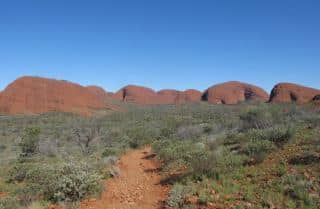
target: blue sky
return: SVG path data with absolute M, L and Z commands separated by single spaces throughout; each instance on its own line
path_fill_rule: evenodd
M 74 81 L 83 85 L 95 84 L 100 85 L 110 91 L 114 91 L 127 84 L 136 84 L 148 86 L 155 89 L 168 88 L 184 89 L 193 88 L 202 90 L 214 84 L 230 80 L 238 80 L 256 84 L 269 91 L 276 82 L 287 81 L 320 88 L 320 1 L 316 0 L 172 0 L 54 0 L 2 0 L 0 7 L 0 90 L 16 78 L 23 75 L 34 75 Z

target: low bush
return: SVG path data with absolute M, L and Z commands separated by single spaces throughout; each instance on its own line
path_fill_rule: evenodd
M 185 186 L 184 186 L 180 184 L 175 184 L 170 191 L 169 194 L 167 201 L 168 206 L 174 209 L 176 209 L 180 208 L 184 205 L 185 199 L 187 192 L 185 190 Z
M 0 198 L 0 209 L 22 209 L 22 207 L 19 203 L 19 202 L 16 198 L 10 197 L 6 197 L 4 198 Z
M 272 116 L 268 110 L 266 108 L 268 107 L 264 106 L 259 106 L 255 107 L 252 107 L 245 111 L 240 114 L 240 119 L 242 122 L 242 129 L 246 130 L 251 129 L 263 129 L 269 127 L 271 127 L 272 123 Z
M 203 131 L 203 128 L 199 126 L 190 125 L 188 126 L 183 126 L 179 127 L 176 134 L 179 139 L 194 139 L 199 138 Z
M 247 155 L 255 160 L 255 162 L 259 163 L 263 161 L 267 154 L 274 150 L 275 148 L 273 142 L 266 140 L 262 140 L 252 139 L 244 146 L 243 150 Z
M 45 194 L 49 200 L 52 200 L 56 202 L 65 201 L 76 201 L 80 200 L 89 195 L 93 195 L 101 192 L 102 188 L 100 183 L 101 177 L 91 168 L 87 164 L 83 163 L 67 162 L 69 163 L 65 163 L 54 172 L 57 172 L 53 176 L 50 182 L 45 185 Z
M 26 163 L 25 163 L 16 162 L 12 164 L 10 169 L 9 170 L 7 180 L 9 183 L 16 182 L 23 182 L 26 177 L 27 173 L 29 169 L 29 165 Z
M 294 200 L 298 202 L 298 207 L 302 208 L 303 205 L 308 205 L 308 206 L 312 205 L 316 206 L 314 201 L 309 194 L 310 194 L 312 187 L 312 183 L 308 181 L 302 176 L 295 174 L 289 174 L 282 177 L 282 183 L 284 190 L 284 194 L 288 196 Z
M 37 165 L 36 164 L 32 165 L 22 163 L 15 166 L 12 172 L 11 179 L 17 181 L 25 180 L 25 187 L 17 191 L 17 195 L 26 203 L 36 200 L 38 196 L 43 196 L 48 200 L 56 202 L 64 201 L 68 202 L 77 201 L 87 196 L 100 193 L 102 189 L 100 182 L 102 177 L 96 172 L 94 168 L 90 167 L 87 163 L 70 161 L 70 162 L 60 164 L 62 165 L 49 166 L 41 164 Z
M 39 183 L 35 184 L 27 183 L 24 187 L 18 188 L 14 193 L 17 198 L 18 198 L 21 205 L 26 206 L 30 205 L 32 202 L 37 201 L 41 199 L 43 193 L 42 189 L 42 185 L 38 184 Z
M 34 154 L 38 151 L 39 143 L 40 128 L 38 127 L 29 127 L 24 130 L 24 133 L 19 144 L 19 145 L 21 149 L 21 157 L 26 157 L 30 156 Z
M 242 166 L 244 161 L 243 156 L 237 154 L 233 154 L 230 150 L 224 147 L 222 147 L 215 152 L 215 153 L 217 165 L 216 165 L 215 169 L 218 174 L 224 174 L 232 171 Z
M 253 129 L 249 130 L 248 135 L 248 137 L 252 140 L 257 140 L 255 141 L 262 140 L 267 140 L 275 143 L 277 146 L 281 146 L 288 142 L 294 134 L 294 129 L 290 127 L 278 126 L 279 127 L 274 127 L 266 129 Z
M 0 152 L 4 151 L 7 147 L 5 146 L 7 145 L 1 144 L 0 145 Z

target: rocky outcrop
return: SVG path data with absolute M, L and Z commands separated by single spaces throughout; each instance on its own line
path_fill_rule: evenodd
M 140 86 L 133 85 L 129 85 L 125 87 L 124 87 L 117 92 L 113 95 L 113 98 L 126 102 L 129 102 L 144 105 L 153 104 L 157 104 L 159 103 L 157 93 L 153 90 L 152 89 Z
M 313 99 L 312 101 L 319 101 L 320 103 L 320 94 L 318 95 L 316 95 Z
M 181 104 L 189 102 L 197 102 L 201 101 L 201 92 L 195 90 L 191 90 L 181 91 L 170 89 L 166 89 L 156 92 L 152 89 L 140 86 L 129 85 L 116 92 L 113 96 L 113 98 L 126 102 L 130 102 L 142 105 L 163 104 Z
M 199 91 L 191 89 L 185 91 L 169 90 L 162 90 L 158 92 L 158 95 L 161 96 L 162 99 L 161 100 L 167 104 L 180 104 L 196 102 L 200 102 L 202 93 Z
M 87 89 L 88 90 L 95 95 L 100 99 L 104 101 L 107 98 L 113 95 L 111 94 L 113 93 L 106 92 L 102 87 L 91 85 L 93 86 L 88 86 L 86 87 Z
M 296 84 L 290 83 L 279 83 L 272 89 L 270 97 L 270 102 L 275 103 L 285 103 L 294 102 L 298 104 L 303 104 L 311 102 L 317 95 L 320 95 L 320 90 L 315 89 Z
M 71 112 L 83 115 L 89 115 L 93 110 L 100 109 L 105 107 L 104 103 L 94 94 L 86 88 L 74 83 L 51 79 L 36 77 L 22 77 L 9 84 L 1 94 L 0 101 L 0 112 L 8 114 L 24 114 L 41 113 L 53 111 L 66 112 Z
M 269 96 L 268 93 L 261 88 L 253 85 L 236 81 L 233 81 L 224 83 L 216 85 L 215 85 L 207 89 L 202 96 L 202 100 L 207 101 L 210 103 L 215 104 L 236 104 L 243 101 L 253 100 L 258 101 L 268 101 Z

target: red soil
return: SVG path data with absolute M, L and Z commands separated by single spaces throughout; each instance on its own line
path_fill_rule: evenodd
M 119 177 L 106 181 L 105 185 L 106 191 L 102 193 L 101 199 L 97 200 L 95 199 L 87 200 L 81 203 L 81 209 L 155 209 L 159 207 L 167 197 L 168 189 L 167 187 L 160 184 L 161 176 L 156 172 L 159 167 L 159 164 L 147 156 L 152 156 L 151 150 L 149 147 L 142 150 L 132 151 L 123 156 L 120 160 L 119 165 L 121 172 Z
M 238 82 L 239 81 L 233 81 L 224 83 L 216 85 L 215 85 L 206 90 L 202 97 L 202 99 L 209 102 L 209 103 L 216 104 L 236 104 L 242 101 L 250 100 L 267 101 L 269 97 L 268 93 L 261 88 L 250 84 Z
M 0 198 L 3 198 L 7 196 L 7 193 L 3 192 L 0 192 Z
M 315 89 L 303 86 L 297 84 L 287 83 L 278 83 L 273 89 L 271 93 L 270 100 L 270 102 L 278 103 L 285 102 L 295 102 L 299 104 L 303 104 L 311 102 L 314 98 L 315 96 L 320 94 L 320 90 Z
M 12 83 L 1 93 L 0 102 L 0 112 L 8 114 L 24 114 L 41 113 L 53 111 L 66 112 L 72 112 L 83 115 L 91 115 L 92 110 L 104 108 L 104 104 L 97 96 L 87 89 L 77 84 L 65 81 L 35 77 L 23 77 L 16 80 Z

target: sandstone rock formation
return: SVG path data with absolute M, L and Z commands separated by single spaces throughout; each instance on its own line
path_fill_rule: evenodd
M 182 104 L 190 102 L 200 102 L 202 93 L 199 91 L 191 89 L 185 91 L 181 91 L 166 89 L 167 90 L 162 90 L 158 92 L 158 94 L 160 97 L 161 101 L 162 101 L 166 104 Z
M 85 87 L 92 93 L 94 94 L 100 99 L 104 101 L 107 98 L 113 95 L 112 94 L 112 93 L 107 92 L 101 87 L 92 85 L 90 86 Z
M 153 90 L 152 89 L 140 86 L 133 85 L 129 85 L 125 87 L 124 87 L 117 92 L 113 95 L 113 98 L 126 102 L 130 102 L 143 105 L 154 104 L 159 104 L 157 93 Z
M 320 106 L 320 94 L 318 95 L 316 95 L 312 100 L 313 103 L 319 106 Z
M 202 94 L 203 93 L 199 91 L 194 89 L 190 89 L 186 90 L 182 93 L 185 95 L 186 99 L 186 101 L 197 102 L 201 101 Z
M 268 93 L 261 88 L 253 85 L 236 81 L 231 81 L 229 82 L 224 83 L 216 85 L 215 85 L 207 89 L 202 96 L 203 100 L 213 104 L 236 104 L 242 101 L 252 100 L 263 101 L 268 101 L 269 95 L 268 97 Z
M 315 89 L 296 84 L 290 83 L 278 83 L 272 90 L 270 97 L 270 102 L 276 103 L 289 102 L 295 102 L 298 104 L 303 104 L 311 102 L 313 98 L 320 94 L 320 90 Z
M 320 94 L 318 95 L 316 95 L 313 99 L 313 101 L 319 101 L 320 103 Z
M 168 104 L 182 104 L 188 102 L 197 102 L 201 101 L 201 92 L 194 90 L 181 91 L 170 89 L 166 89 L 156 92 L 152 89 L 140 86 L 129 85 L 116 92 L 113 96 L 113 98 L 126 102 L 130 102 L 142 105 Z
M 74 83 L 51 79 L 36 77 L 21 77 L 12 83 L 1 93 L 0 102 L 0 112 L 8 114 L 22 114 L 41 113 L 53 111 L 66 112 L 72 112 L 83 115 L 89 115 L 94 110 L 104 108 L 105 106 L 101 100 L 94 94 L 86 88 Z

